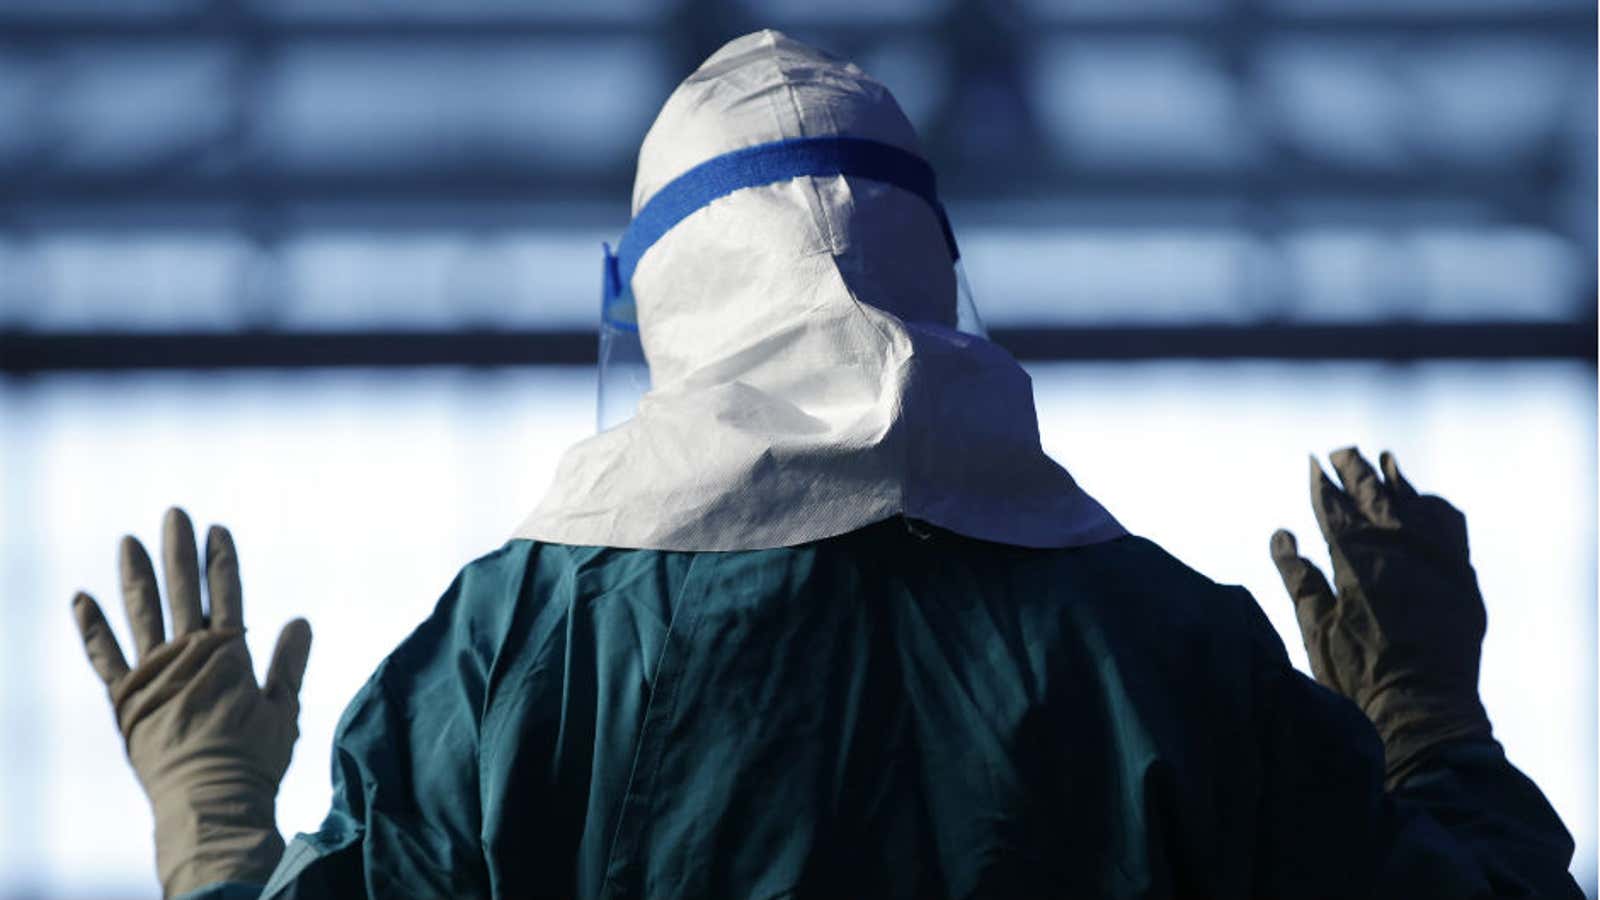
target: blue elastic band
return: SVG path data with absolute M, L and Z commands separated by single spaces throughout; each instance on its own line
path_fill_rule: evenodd
M 658 191 L 635 217 L 624 234 L 614 257 L 607 251 L 606 295 L 613 296 L 629 283 L 640 258 L 656 242 L 683 219 L 715 200 L 740 190 L 805 176 L 843 175 L 881 181 L 922 197 L 935 211 L 953 260 L 960 258 L 948 219 L 937 197 L 934 171 L 926 161 L 898 147 L 868 139 L 841 137 L 791 139 L 753 146 L 721 155 L 696 166 Z

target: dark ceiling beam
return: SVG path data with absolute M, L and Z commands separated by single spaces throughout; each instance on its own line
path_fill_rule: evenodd
M 561 21 L 511 15 L 455 18 L 393 15 L 363 19 L 306 18 L 298 19 L 209 14 L 110 18 L 0 13 L 0 42 L 19 44 L 50 44 L 79 41 L 228 39 L 248 32 L 280 39 L 394 40 L 438 42 L 637 37 L 659 37 L 669 22 L 642 20 Z M 1563 10 L 1482 13 L 1398 10 L 1388 13 L 1313 15 L 1285 13 L 1264 14 L 1254 19 L 1256 33 L 1302 32 L 1328 36 L 1409 35 L 1431 38 L 1481 35 L 1554 38 L 1592 44 L 1595 10 L 1575 7 Z M 1238 39 L 1237 24 L 1227 16 L 1155 17 L 1059 18 L 1028 23 L 1032 35 L 1069 34 L 1117 36 L 1165 35 L 1220 40 Z M 944 33 L 939 20 L 863 21 L 784 22 L 775 24 L 814 36 L 836 35 L 843 38 L 874 34 L 898 37 Z
M 35 334 L 0 331 L 0 374 L 11 376 L 94 371 L 294 369 L 340 367 L 410 368 L 432 366 L 482 367 L 595 364 L 597 339 L 593 331 L 571 331 L 497 331 L 298 333 Z M 1560 360 L 1596 362 L 1596 323 L 1479 322 L 1452 324 L 1393 323 L 1352 325 L 1130 326 L 995 328 L 992 338 L 1023 361 L 1068 362 L 1179 360 L 1297 360 L 1417 362 L 1435 360 Z
M 0 169 L 0 202 L 16 205 L 214 203 L 268 196 L 275 203 L 371 203 L 432 201 L 462 204 L 513 202 L 589 202 L 615 195 L 625 205 L 633 173 L 626 167 L 587 172 L 558 171 L 540 172 L 491 164 L 445 168 L 420 163 L 414 170 L 305 172 L 281 175 L 244 172 L 221 176 L 198 176 L 168 171 L 133 171 L 111 174 Z M 1042 196 L 1074 200 L 1102 193 L 1123 198 L 1219 199 L 1240 198 L 1262 189 L 1291 194 L 1334 196 L 1346 201 L 1451 198 L 1490 201 L 1550 189 L 1548 174 L 1515 167 L 1466 168 L 1435 164 L 1395 173 L 1340 167 L 1289 164 L 1228 170 L 1165 169 L 1154 163 L 1137 169 L 1060 164 L 1023 172 L 1014 167 L 998 173 L 940 164 L 940 192 L 951 202 L 1035 201 Z

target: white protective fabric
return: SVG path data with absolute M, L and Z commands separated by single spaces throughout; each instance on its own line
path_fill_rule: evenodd
M 691 214 L 644 254 L 631 282 L 653 385 L 634 418 L 568 449 L 547 495 L 515 536 L 565 544 L 708 551 L 791 546 L 840 534 L 901 514 L 974 538 L 1032 547 L 1078 546 L 1109 540 L 1126 532 L 1040 448 L 1030 378 L 1006 352 L 988 341 L 954 331 L 956 285 L 936 213 L 922 198 L 878 182 L 834 175 L 802 178 L 732 193 Z M 729 151 L 783 139 L 836 135 L 878 140 L 921 155 L 913 129 L 886 88 L 857 68 L 770 30 L 734 39 L 709 58 L 667 101 L 641 147 L 633 203 L 635 214 L 656 191 L 693 166 Z

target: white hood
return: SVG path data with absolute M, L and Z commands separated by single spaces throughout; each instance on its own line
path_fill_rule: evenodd
M 807 177 L 732 192 L 691 214 L 643 254 L 631 283 L 653 387 L 633 419 L 569 448 L 546 497 L 516 532 L 518 537 L 568 544 L 683 550 L 736 550 L 790 546 L 848 532 L 899 514 L 972 537 L 1034 548 L 1076 546 L 1120 537 L 1124 529 L 1040 449 L 1030 379 L 1004 349 L 954 330 L 957 285 L 938 216 L 922 197 L 879 182 L 847 176 Z M 796 137 L 863 137 L 921 155 L 914 131 L 887 89 L 857 68 L 769 30 L 732 40 L 711 57 L 670 96 L 641 146 L 633 203 L 635 215 L 658 190 L 697 164 L 737 149 Z

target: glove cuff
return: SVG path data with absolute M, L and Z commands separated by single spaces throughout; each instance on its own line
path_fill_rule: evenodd
M 1386 785 L 1391 791 L 1444 746 L 1463 740 L 1486 740 L 1492 738 L 1492 727 L 1479 699 L 1474 697 L 1426 700 L 1412 696 L 1402 704 L 1373 703 L 1368 712 L 1384 745 Z
M 285 844 L 275 824 L 275 792 L 270 785 L 250 784 L 215 784 L 187 790 L 171 801 L 154 803 L 157 868 L 165 896 L 172 897 L 209 885 L 224 882 L 265 883 L 281 858 Z

